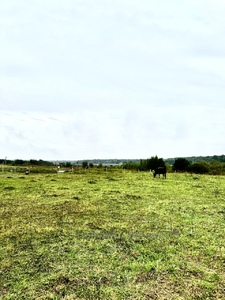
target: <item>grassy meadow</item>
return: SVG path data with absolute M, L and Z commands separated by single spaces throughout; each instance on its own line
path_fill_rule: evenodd
M 175 299 L 203 299 L 225 299 L 225 176 L 196 175 L 172 173 L 167 175 L 167 179 L 154 178 L 150 172 L 133 172 L 120 169 L 108 168 L 107 172 L 102 169 L 93 168 L 86 171 L 78 170 L 73 173 L 51 174 L 23 174 L 11 172 L 0 172 L 0 299 L 44 299 Z

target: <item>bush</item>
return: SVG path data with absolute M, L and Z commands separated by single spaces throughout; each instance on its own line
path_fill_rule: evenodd
M 195 162 L 197 163 L 193 163 L 189 165 L 187 170 L 192 173 L 201 174 L 205 174 L 209 173 L 209 167 L 207 163 L 203 162 Z
M 129 162 L 131 163 L 127 163 L 123 165 L 123 169 L 132 170 L 138 170 L 140 168 L 140 164 L 133 162 Z

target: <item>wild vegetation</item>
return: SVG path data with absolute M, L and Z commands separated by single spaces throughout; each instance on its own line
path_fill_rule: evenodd
M 0 296 L 0 300 L 17 299 L 160 299 L 224 299 L 225 289 L 225 176 L 195 175 L 187 173 L 169 173 L 166 179 L 154 178 L 150 172 L 137 172 L 113 168 L 94 168 L 84 169 L 80 168 L 68 173 L 54 173 L 44 174 L 31 172 L 27 175 L 15 172 L 0 172 L 0 183 Z

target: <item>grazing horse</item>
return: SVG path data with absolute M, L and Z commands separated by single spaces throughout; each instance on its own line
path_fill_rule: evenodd
M 154 178 L 155 178 L 158 173 L 159 176 L 159 178 L 161 173 L 165 179 L 166 177 L 166 167 L 159 167 L 155 169 L 153 174 Z

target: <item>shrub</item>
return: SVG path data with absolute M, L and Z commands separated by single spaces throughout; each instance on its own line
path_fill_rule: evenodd
M 204 174 L 209 173 L 209 167 L 207 163 L 203 162 L 195 162 L 197 163 L 193 163 L 189 165 L 187 170 L 190 172 L 198 174 Z

